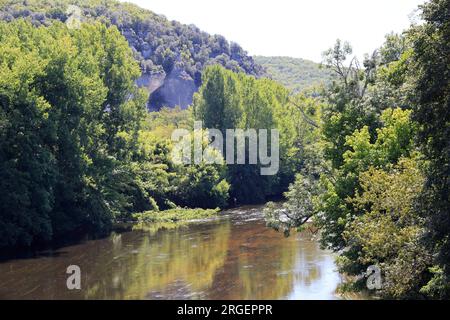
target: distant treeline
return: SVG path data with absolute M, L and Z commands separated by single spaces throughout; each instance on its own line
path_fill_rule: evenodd
M 328 85 L 336 78 L 333 72 L 317 63 L 311 61 L 298 58 L 284 57 L 273 56 L 275 57 L 255 56 L 254 61 L 265 68 L 268 76 L 284 85 L 287 88 L 296 93 L 314 86 Z

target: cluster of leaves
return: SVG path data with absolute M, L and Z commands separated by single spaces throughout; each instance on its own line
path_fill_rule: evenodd
M 186 226 L 190 223 L 198 220 L 209 219 L 218 216 L 219 209 L 195 209 L 181 208 L 177 207 L 177 208 L 160 211 L 149 211 L 137 214 L 133 214 L 133 219 L 137 220 L 133 224 L 133 230 L 137 230 L 144 231 L 151 234 L 155 234 L 161 230 L 171 230 Z
M 275 203 L 271 202 L 267 203 L 264 209 L 264 213 L 266 218 L 266 222 L 267 226 L 279 231 L 281 230 L 285 236 L 289 236 L 292 229 L 295 228 L 299 229 L 303 227 L 314 214 L 316 205 L 314 202 L 317 196 L 317 192 L 318 190 L 316 181 L 312 178 L 305 178 L 301 173 L 297 174 L 294 182 L 289 186 L 289 190 L 283 194 L 285 195 L 286 201 L 282 203 L 281 207 Z
M 229 185 L 225 179 L 225 166 L 219 161 L 215 164 L 207 164 L 203 161 L 199 164 L 180 164 L 173 160 L 173 152 L 174 147 L 169 137 L 159 135 L 167 127 L 156 125 L 150 125 L 153 129 L 142 129 L 139 134 L 139 150 L 133 163 L 132 170 L 135 174 L 135 181 L 144 196 L 140 205 L 134 206 L 130 212 L 141 212 L 147 210 L 162 210 L 175 207 L 175 204 L 183 207 L 208 208 L 224 207 L 227 205 Z M 152 123 L 164 122 L 165 114 L 160 115 L 151 113 L 147 117 L 153 119 Z M 188 112 L 183 114 L 188 117 L 185 121 L 191 125 L 193 121 Z M 193 144 L 193 140 L 189 139 L 189 143 Z M 178 112 L 169 112 L 175 115 Z
M 364 275 L 369 265 L 378 265 L 382 270 L 383 285 L 378 294 L 390 298 L 444 298 L 449 296 L 449 198 L 449 85 L 449 0 L 434 0 L 422 7 L 425 24 L 414 26 L 403 35 L 388 34 L 385 44 L 371 56 L 366 56 L 362 67 L 356 59 L 344 64 L 352 51 L 349 45 L 338 40 L 334 47 L 325 52 L 325 63 L 337 74 L 337 80 L 323 92 L 323 102 L 320 123 L 320 140 L 316 143 L 322 157 L 313 162 L 313 167 L 304 167 L 286 195 L 287 200 L 280 208 L 270 204 L 266 210 L 269 225 L 288 234 L 288 229 L 297 228 L 311 220 L 321 228 L 321 245 L 339 252 L 338 264 L 340 271 L 352 276 L 352 284 L 346 288 L 363 289 L 365 284 Z
M 361 173 L 359 179 L 361 183 L 361 193 L 357 192 L 354 197 L 347 200 L 360 214 L 347 224 L 343 234 L 348 249 L 337 259 L 341 271 L 354 274 L 371 265 L 378 265 L 383 272 L 383 284 L 380 293 L 385 296 L 396 298 L 417 298 L 421 296 L 417 290 L 422 287 L 428 276 L 428 269 L 432 262 L 431 257 L 421 241 L 425 231 L 423 219 L 417 214 L 416 205 L 416 200 L 423 187 L 424 178 L 420 167 L 420 161 L 413 158 L 400 159 L 398 164 L 389 166 L 385 169 L 376 169 L 372 166 L 366 171 Z
M 193 220 L 210 218 L 216 216 L 219 210 L 220 209 L 195 209 L 179 208 L 176 208 L 163 211 L 149 211 L 141 213 L 134 214 L 133 217 L 140 223 L 166 222 L 170 222 L 185 221 Z

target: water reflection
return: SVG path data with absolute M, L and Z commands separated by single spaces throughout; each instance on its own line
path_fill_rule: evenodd
M 54 251 L 33 259 L 11 260 L 0 264 L 0 299 L 232 299 L 335 299 L 334 290 L 341 279 L 335 270 L 332 254 L 319 249 L 318 244 L 304 235 L 298 234 L 286 239 L 280 234 L 266 228 L 261 218 L 259 208 L 244 208 L 230 212 L 228 218 L 184 226 L 179 228 L 154 232 L 135 231 L 112 235 L 106 239 L 91 241 Z M 66 267 L 72 264 L 80 265 L 82 273 L 82 290 L 69 291 L 66 287 Z

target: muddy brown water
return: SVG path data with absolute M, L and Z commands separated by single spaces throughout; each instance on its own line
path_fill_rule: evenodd
M 338 299 L 335 291 L 341 280 L 334 263 L 334 254 L 319 248 L 317 241 L 312 240 L 310 234 L 294 234 L 287 238 L 265 226 L 260 207 L 243 207 L 228 211 L 219 219 L 196 222 L 173 229 L 162 229 L 155 232 L 141 231 L 114 233 L 108 238 L 88 241 L 39 254 L 33 258 L 11 260 L 0 262 L 0 299 L 301 299 Z M 68 290 L 66 283 L 67 277 L 66 270 L 69 265 L 79 265 L 81 272 L 81 290 Z

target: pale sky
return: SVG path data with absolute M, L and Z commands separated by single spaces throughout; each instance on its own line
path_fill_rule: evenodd
M 165 15 L 169 20 L 175 20 L 187 24 L 194 24 L 202 30 L 212 34 L 221 34 L 231 41 L 238 42 L 250 55 L 281 56 L 288 56 L 302 58 L 320 62 L 322 58 L 322 52 L 332 46 L 337 38 L 350 42 L 356 55 L 360 57 L 365 53 L 370 53 L 382 44 L 385 35 L 391 31 L 400 32 L 407 28 L 410 24 L 410 18 L 418 7 L 425 0 L 127 0 L 140 6 L 151 10 L 156 13 Z

